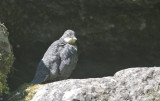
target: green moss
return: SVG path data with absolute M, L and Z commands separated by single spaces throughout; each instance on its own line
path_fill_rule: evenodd
M 23 84 L 19 89 L 12 93 L 11 94 L 11 95 L 8 100 L 9 101 L 30 101 L 33 97 L 36 92 L 36 89 L 38 89 L 39 84 L 35 84 L 34 86 L 34 84 L 26 83 L 27 84 Z
M 8 94 L 9 88 L 8 89 L 7 79 L 7 75 L 10 71 L 11 68 L 14 61 L 14 56 L 12 52 L 11 53 L 11 48 L 9 47 L 11 47 L 9 42 L 8 39 L 9 32 L 7 32 L 7 29 L 4 25 L 0 23 L 0 35 L 1 33 L 0 38 L 0 95 L 5 94 L 3 93 Z
M 6 80 L 7 76 L 6 75 L 0 72 L 0 93 L 1 95 L 4 91 L 8 91 L 9 89 L 6 83 L 8 81 Z
M 9 36 L 9 32 L 6 30 L 8 30 L 6 26 L 5 25 L 0 23 L 0 25 L 3 29 L 5 35 L 8 36 Z
M 26 91 L 28 94 L 29 95 L 25 96 L 25 101 L 30 101 L 30 99 L 32 99 L 34 94 L 36 93 L 36 90 L 38 86 L 38 84 L 36 85 L 34 85 L 27 87 Z

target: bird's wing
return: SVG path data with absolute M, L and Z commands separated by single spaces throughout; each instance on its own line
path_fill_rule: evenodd
M 77 51 L 76 47 L 72 45 L 66 44 L 68 45 L 65 45 L 64 49 L 60 52 L 61 62 L 59 68 L 59 70 L 60 74 L 59 74 L 62 79 L 64 79 L 68 78 L 71 74 L 71 73 L 75 67 L 77 63 L 78 60 Z
M 34 78 L 31 83 L 35 83 L 35 84 L 39 83 L 43 83 L 43 82 L 47 81 L 48 78 L 50 73 L 49 74 L 49 70 L 44 63 L 43 60 L 41 60 L 37 68 L 37 70 Z
M 54 41 L 56 42 L 52 43 L 44 55 L 37 68 L 37 70 L 34 78 L 32 82 L 33 83 L 41 83 L 52 80 L 53 81 L 56 77 L 58 73 L 58 68 L 60 63 L 59 54 L 58 56 L 59 46 L 58 48 L 59 41 Z

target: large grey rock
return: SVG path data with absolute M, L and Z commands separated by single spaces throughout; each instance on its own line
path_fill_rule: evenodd
M 160 91 L 159 87 L 160 81 L 160 69 L 159 67 L 155 67 L 149 68 L 145 67 L 143 68 L 131 68 L 119 71 L 112 77 L 95 78 L 83 79 L 72 79 L 55 82 L 41 85 L 37 85 L 32 91 L 33 92 L 28 92 L 27 96 L 33 94 L 32 97 L 25 97 L 25 100 L 38 101 L 160 101 Z M 30 91 L 31 87 L 25 90 Z M 18 92 L 13 95 L 19 97 L 16 95 Z M 13 101 L 13 98 L 9 100 Z
M 160 83 L 160 68 L 158 67 L 149 68 L 145 67 L 147 68 L 132 68 L 124 70 L 122 70 L 118 72 L 114 75 L 115 80 L 117 81 L 116 88 L 115 92 L 111 94 L 114 95 L 109 99 L 112 101 L 156 101 L 154 100 L 158 101 L 160 100 L 160 96 L 158 96 L 160 93 L 159 85 Z

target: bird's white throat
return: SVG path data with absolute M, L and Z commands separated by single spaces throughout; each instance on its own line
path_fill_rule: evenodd
M 63 39 L 65 40 L 64 41 L 68 43 L 72 40 L 71 38 L 67 37 Z

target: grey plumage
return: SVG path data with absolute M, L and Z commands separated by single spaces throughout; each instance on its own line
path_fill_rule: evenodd
M 70 76 L 76 65 L 78 60 L 77 51 L 77 50 L 76 46 L 72 45 L 76 40 L 75 33 L 75 32 L 71 30 L 66 30 L 68 31 L 65 31 L 62 37 L 58 40 L 54 42 L 53 42 L 44 55 L 39 64 L 37 68 L 37 70 L 34 78 L 32 82 L 33 83 L 41 83 L 55 81 L 59 80 L 66 79 Z

